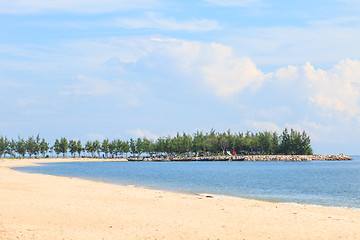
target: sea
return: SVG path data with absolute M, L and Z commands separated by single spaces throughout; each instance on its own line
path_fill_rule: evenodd
M 300 162 L 204 162 L 93 162 L 47 163 L 36 166 L 18 167 L 13 169 L 29 173 L 37 173 L 60 176 L 74 177 L 123 185 L 134 185 L 139 187 L 191 194 L 196 194 L 227 197 L 238 197 L 279 202 L 353 208 L 360 209 L 360 156 L 353 156 L 353 161 L 322 161 Z

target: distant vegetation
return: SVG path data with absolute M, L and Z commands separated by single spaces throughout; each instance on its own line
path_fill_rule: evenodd
M 145 138 L 132 139 L 125 141 L 119 139 L 98 141 L 87 141 L 84 146 L 80 140 L 69 140 L 65 138 L 56 139 L 52 146 L 44 139 L 37 135 L 36 137 L 32 136 L 25 139 L 19 136 L 18 139 L 9 139 L 5 136 L 0 136 L 0 157 L 35 157 L 60 156 L 64 157 L 69 155 L 73 156 L 108 157 L 118 157 L 130 154 L 133 155 L 153 155 L 157 154 L 170 155 L 223 155 L 236 153 L 238 155 L 250 155 L 259 154 L 272 155 L 276 154 L 293 155 L 311 155 L 313 152 L 311 146 L 310 138 L 305 131 L 301 132 L 291 129 L 292 130 L 285 129 L 280 135 L 275 132 L 267 132 L 269 131 L 254 133 L 249 132 L 243 133 L 232 133 L 229 131 L 220 133 L 213 130 L 207 133 L 199 132 L 192 134 L 179 133 L 173 137 L 162 137 L 156 140 L 152 140 Z

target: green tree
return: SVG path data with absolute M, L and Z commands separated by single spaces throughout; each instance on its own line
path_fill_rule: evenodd
M 201 132 L 197 131 L 194 135 L 193 140 L 193 151 L 197 153 L 197 154 L 201 153 L 205 153 L 206 149 L 206 140 L 205 135 Z
M 154 153 L 167 154 L 210 154 L 220 153 L 224 154 L 228 151 L 235 152 L 239 154 L 295 154 L 300 155 L 313 153 L 310 138 L 305 131 L 301 132 L 291 129 L 285 128 L 280 136 L 275 132 L 269 132 L 267 131 L 255 133 L 249 132 L 232 134 L 230 130 L 220 133 L 212 129 L 209 133 L 205 133 L 198 131 L 194 134 L 178 133 L 173 137 L 161 137 L 156 140 L 152 140 L 145 138 L 131 139 L 128 141 L 122 141 L 118 139 L 110 141 L 106 139 L 101 142 L 97 141 L 87 141 L 83 149 L 80 141 L 73 141 L 68 142 L 66 138 L 56 139 L 55 143 L 50 149 L 51 152 L 55 152 L 57 156 L 62 153 L 65 158 L 68 149 L 73 157 L 77 152 L 80 158 L 82 150 L 87 152 L 85 153 L 94 157 L 102 152 L 108 157 L 109 153 L 112 157 L 128 153 L 141 155 L 142 153 L 146 153 L 152 156 Z M 17 141 L 6 139 L 8 138 L 0 135 L 0 157 L 9 156 L 18 156 L 24 157 L 27 153 L 30 157 L 42 154 L 44 157 L 49 150 L 49 145 L 44 138 L 40 139 L 39 133 L 35 138 L 32 136 L 25 140 L 19 136 Z
M 165 153 L 166 151 L 166 139 L 162 137 L 158 139 L 155 144 L 155 151 L 159 153 Z
M 26 149 L 26 151 L 30 157 L 31 159 L 32 155 L 36 155 L 37 149 L 37 144 L 35 138 L 31 136 L 32 137 L 29 137 L 25 143 Z
M 109 146 L 108 144 L 109 152 L 112 158 L 114 158 L 115 154 L 116 156 L 117 150 L 116 152 L 117 148 L 117 140 L 112 140 L 109 144 Z
M 114 147 L 115 147 L 114 151 L 114 155 L 117 157 L 119 157 L 119 154 L 122 154 L 123 150 L 123 142 L 119 139 L 117 139 L 113 141 Z
M 141 138 L 137 138 L 137 140 L 135 142 L 136 148 L 135 146 L 136 152 L 134 153 L 137 153 L 139 157 L 144 151 L 144 147 L 143 142 Z
M 129 149 L 132 155 L 135 155 L 133 154 L 137 153 L 137 148 L 136 150 L 137 145 L 135 141 L 133 141 L 135 140 L 131 138 L 129 142 Z
M 39 149 L 40 153 L 44 156 L 42 157 L 46 157 L 46 155 L 49 149 L 49 145 L 44 138 L 43 138 L 39 145 Z
M 290 136 L 287 128 L 285 128 L 282 133 L 281 138 L 281 142 L 279 148 L 279 152 L 282 154 L 289 154 L 290 152 L 291 143 L 290 140 Z
M 220 150 L 218 142 L 218 138 L 217 137 L 214 129 L 211 129 L 210 133 L 206 135 L 206 141 L 207 150 L 213 154 L 214 153 L 219 151 Z
M 85 149 L 89 155 L 90 153 L 92 157 L 95 157 L 95 149 L 94 149 L 92 141 L 87 141 L 85 145 Z
M 183 151 L 187 153 L 190 153 L 192 148 L 192 139 L 191 135 L 190 135 L 183 133 L 182 139 L 183 143 Z
M 275 132 L 273 132 L 272 135 L 271 139 L 272 145 L 271 154 L 278 154 L 279 152 L 279 137 L 277 133 Z
M 1 136 L 0 139 L 0 157 L 4 157 L 7 152 L 8 154 L 8 151 L 10 147 L 10 141 L 6 138 L 8 137 L 5 137 Z
M 77 148 L 77 142 L 74 140 L 70 140 L 68 146 L 69 151 L 74 158 L 75 158 L 75 155 L 78 149 Z
M 54 144 L 52 148 L 55 153 L 56 153 L 57 157 L 58 157 L 58 156 L 61 152 L 60 144 L 60 140 L 58 139 L 56 139 Z
M 310 137 L 307 135 L 305 131 L 303 131 L 301 135 L 301 143 L 302 141 L 301 146 L 302 154 L 307 155 L 311 155 L 313 154 L 313 150 L 312 150 Z
M 92 144 L 93 144 L 93 151 L 97 153 L 98 157 L 100 157 L 101 147 L 101 145 L 99 141 L 98 140 L 94 140 Z
M 101 145 L 101 150 L 104 154 L 105 153 L 106 158 L 108 157 L 109 151 L 109 141 L 108 139 L 104 139 Z
M 176 147 L 175 146 L 175 141 L 169 136 L 168 136 L 165 141 L 166 143 L 165 142 L 166 146 L 166 149 L 165 149 L 168 155 L 169 154 L 174 154 L 175 152 Z
M 40 144 L 41 142 L 40 135 L 38 134 L 35 139 L 35 150 L 34 148 L 35 152 L 35 157 L 39 157 L 38 156 L 40 153 Z
M 76 144 L 76 152 L 78 153 L 79 159 L 81 157 L 81 153 L 83 150 L 82 144 L 80 140 L 78 140 Z
M 174 152 L 177 154 L 181 154 L 185 152 L 185 147 L 183 143 L 183 139 L 181 135 L 180 135 L 178 131 L 176 135 L 173 139 L 172 137 L 172 144 L 174 148 Z
M 228 148 L 229 150 L 229 144 L 228 139 L 225 133 L 223 133 L 218 135 L 218 145 L 222 152 L 222 155 L 224 155 L 227 150 Z
M 226 136 L 228 143 L 228 148 L 230 151 L 231 152 L 235 151 L 237 147 L 236 144 L 236 139 L 235 135 L 232 134 L 230 130 L 230 129 L 226 131 Z
M 233 141 L 232 140 L 234 147 L 234 151 L 238 154 L 244 154 L 245 144 L 244 137 L 243 133 L 238 133 L 232 137 Z
M 60 153 L 64 154 L 63 155 L 64 158 L 68 150 L 68 144 L 69 144 L 68 140 L 64 137 L 63 136 L 60 140 L 59 149 L 60 147 Z
M 264 131 L 266 132 L 260 132 L 258 135 L 259 148 L 259 152 L 263 154 L 271 154 L 272 144 L 272 136 L 270 132 Z
M 120 153 L 122 154 L 130 152 L 130 145 L 129 141 L 120 141 L 122 146 L 122 151 Z
M 14 157 L 15 157 L 16 147 L 16 141 L 12 139 L 9 144 L 9 146 L 6 153 L 11 156 Z
M 142 152 L 147 153 L 150 155 L 152 151 L 152 144 L 151 140 L 148 139 L 144 137 L 142 140 L 142 145 L 141 143 L 142 151 Z
M 25 157 L 26 151 L 26 144 L 24 139 L 19 136 L 15 146 L 15 150 L 20 156 Z

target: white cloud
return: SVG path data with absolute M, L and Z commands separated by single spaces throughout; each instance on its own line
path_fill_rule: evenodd
M 154 62 L 159 63 L 159 71 L 164 69 L 175 68 L 179 74 L 186 74 L 187 78 L 197 81 L 201 80 L 201 85 L 211 89 L 218 97 L 224 98 L 231 97 L 247 88 L 255 89 L 259 87 L 266 78 L 270 77 L 259 70 L 249 57 L 237 57 L 233 55 L 232 47 L 216 43 L 205 43 L 194 41 L 190 41 L 174 39 L 156 39 L 150 51 L 143 60 L 148 62 L 154 70 Z
M 87 66 L 94 66 L 96 69 L 96 62 L 107 65 L 111 62 L 112 67 L 121 69 L 125 72 L 137 71 L 138 69 L 143 73 L 159 78 L 168 71 L 172 75 L 182 76 L 183 81 L 193 82 L 203 89 L 209 90 L 221 98 L 231 97 L 247 88 L 256 89 L 261 86 L 264 80 L 270 77 L 259 70 L 251 59 L 246 57 L 238 57 L 234 55 L 231 47 L 217 43 L 207 43 L 196 41 L 190 41 L 178 39 L 155 37 L 151 37 L 147 39 L 141 38 L 122 39 L 122 38 L 101 39 L 93 41 L 78 42 L 74 44 L 70 44 L 71 48 L 80 53 L 84 53 L 87 58 L 83 61 L 77 58 L 76 62 L 84 63 L 85 60 Z M 95 92 L 105 91 L 109 88 L 106 82 Z M 87 51 L 90 47 L 92 55 L 88 55 Z M 176 81 L 175 77 L 172 81 Z M 82 88 L 81 92 L 85 92 Z
M 326 110 L 344 113 L 350 116 L 356 115 L 359 111 L 359 104 L 358 100 L 360 77 L 360 62 L 357 60 L 348 60 L 342 61 L 329 70 L 315 69 L 311 64 L 307 64 L 303 67 L 289 66 L 276 70 L 275 72 L 266 74 L 259 70 L 254 62 L 249 57 L 238 57 L 234 55 L 232 47 L 216 43 L 207 43 L 174 39 L 166 39 L 156 38 L 153 45 L 147 49 L 148 51 L 144 56 L 154 56 L 148 59 L 139 58 L 152 64 L 152 70 L 157 71 L 154 67 L 154 62 L 161 63 L 158 69 L 168 69 L 169 66 L 177 68 L 179 72 L 188 74 L 189 77 L 196 78 L 201 77 L 203 83 L 207 86 L 211 88 L 218 97 L 230 97 L 242 92 L 245 88 L 256 89 L 262 86 L 264 82 L 270 79 L 274 79 L 280 84 L 286 83 L 289 88 L 294 87 L 298 90 L 305 91 L 300 94 L 313 103 Z
M 154 134 L 147 130 L 136 129 L 136 130 L 127 131 L 128 134 L 132 135 L 137 138 L 145 138 L 143 137 L 153 140 L 155 140 L 159 138 L 158 136 Z
M 261 119 L 262 121 L 281 122 L 289 116 L 293 115 L 292 106 L 287 104 L 281 105 L 273 104 L 273 106 L 269 106 L 269 107 L 265 106 L 257 107 L 250 107 L 250 108 L 246 110 L 242 109 L 239 111 L 246 111 L 246 115 L 251 117 L 251 119 Z M 256 95 L 255 94 L 255 98 L 261 99 L 262 98 Z M 270 103 L 273 98 L 268 100 Z
M 299 76 L 299 69 L 298 67 L 289 65 L 289 66 L 278 69 L 274 74 L 274 77 L 282 82 L 293 82 L 298 80 Z
M 108 81 L 104 79 L 98 78 L 87 77 L 82 75 L 78 75 L 73 83 L 67 86 L 68 91 L 62 91 L 61 94 L 64 95 L 72 95 L 83 96 L 87 95 L 92 96 L 102 96 L 110 94 L 116 91 L 112 84 Z
M 291 129 L 291 128 L 301 132 L 304 131 L 309 135 L 313 143 L 314 142 L 318 142 L 316 143 L 323 142 L 321 143 L 328 142 L 326 143 L 332 142 L 336 142 L 337 140 L 329 136 L 335 136 L 339 133 L 345 130 L 341 127 L 332 125 L 325 125 L 321 123 L 312 121 L 310 121 L 308 117 L 304 117 L 306 118 L 296 123 L 291 124 L 289 123 L 285 124 L 284 128 L 287 127 L 285 128 Z M 341 138 L 343 137 L 339 135 L 337 138 Z
M 246 57 L 242 58 L 237 58 L 233 56 L 231 47 L 212 43 L 209 47 L 210 54 L 212 58 L 212 62 L 211 63 L 201 67 L 202 74 L 206 83 L 213 87 L 217 95 L 221 97 L 228 97 L 240 92 L 245 88 L 250 86 L 254 88 L 261 86 L 262 82 L 268 77 L 258 69 L 251 59 Z
M 258 64 L 265 66 L 274 66 L 301 65 L 310 60 L 314 64 L 323 66 L 327 66 L 342 59 L 351 58 L 358 58 L 360 55 L 360 49 L 358 46 L 358 40 L 360 37 L 360 32 L 359 23 L 352 26 L 341 27 L 335 26 L 313 26 L 304 28 L 296 27 L 241 28 L 233 31 L 233 34 L 225 36 L 227 44 L 233 47 L 234 51 L 240 53 L 245 56 L 250 56 Z
M 115 80 L 111 81 L 101 78 L 90 77 L 79 75 L 73 80 L 74 81 L 66 86 L 63 90 L 58 93 L 63 96 L 67 96 L 88 97 L 104 97 L 111 96 L 116 98 L 123 103 L 134 105 L 138 105 L 138 96 L 142 94 L 147 91 L 147 88 L 143 85 L 139 83 L 130 83 L 123 81 Z
M 347 116 L 352 117 L 360 113 L 360 104 L 359 100 L 360 86 L 360 61 L 356 60 L 351 60 L 343 60 L 328 71 L 320 69 L 316 69 L 309 63 L 303 67 L 303 77 L 306 82 L 309 89 L 309 100 L 326 111 L 330 113 L 334 111 L 340 114 L 343 114 Z
M 62 51 L 65 55 L 58 54 L 59 62 L 52 63 L 54 70 L 59 70 L 54 67 L 59 65 L 68 69 L 79 70 L 87 74 L 78 76 L 60 92 L 64 95 L 75 96 L 93 96 L 97 97 L 122 95 L 124 99 L 136 105 L 139 94 L 137 90 L 147 91 L 141 81 L 145 81 L 144 75 L 159 79 L 164 78 L 167 82 L 170 75 L 175 84 L 181 82 L 189 87 L 197 87 L 202 91 L 209 91 L 221 98 L 231 97 L 249 89 L 258 89 L 264 85 L 294 93 L 286 95 L 293 102 L 300 102 L 305 99 L 309 104 L 319 108 L 318 112 L 328 116 L 343 116 L 347 118 L 359 117 L 360 113 L 359 95 L 360 91 L 360 60 L 343 60 L 328 70 L 319 68 L 315 69 L 310 63 L 303 66 L 286 66 L 268 74 L 261 72 L 251 58 L 238 56 L 232 47 L 223 44 L 156 37 L 145 38 L 132 38 L 109 38 L 79 41 L 62 46 Z M 114 74 L 109 78 L 107 74 L 103 74 L 109 64 L 112 70 L 120 68 L 122 72 L 117 71 L 116 74 L 120 74 L 121 79 L 131 78 L 133 74 L 138 74 L 133 82 L 114 79 Z M 34 55 L 42 55 L 46 60 L 50 54 L 38 52 Z M 287 102 L 277 107 L 289 106 Z M 93 75 L 102 76 L 98 78 L 88 77 Z M 168 71 L 169 75 L 164 76 L 164 72 Z M 69 54 L 75 50 L 75 56 Z M 51 69 L 50 65 L 46 70 Z
M 343 120 L 349 121 L 358 119 L 360 115 L 360 61 L 348 59 L 341 61 L 329 69 L 315 68 L 312 64 L 308 63 L 301 67 L 293 66 L 288 66 L 277 70 L 272 74 L 268 74 L 273 78 L 268 83 L 279 91 L 286 93 L 287 99 L 285 105 L 291 107 L 291 103 L 299 103 L 308 104 L 314 106 L 318 110 L 312 114 L 330 117 L 336 117 Z M 308 111 L 306 104 L 301 111 Z M 297 113 L 299 110 L 294 109 Z
M 11 106 L 13 110 L 19 114 L 24 115 L 32 115 L 36 116 L 45 115 L 52 115 L 57 114 L 57 110 L 56 108 L 48 97 L 44 96 L 34 95 L 32 96 L 28 94 L 30 96 L 15 99 L 12 101 L 10 101 L 14 104 Z
M 119 11 L 133 9 L 151 9 L 155 8 L 159 6 L 159 2 L 156 0 L 130 0 L 132 1 L 124 0 L 75 0 L 77 1 L 69 0 L 51 0 L 53 1 L 45 0 L 0 0 L 0 13 L 8 13 L 12 14 L 25 13 L 33 13 L 49 11 L 64 11 L 68 12 L 89 13 L 98 13 Z
M 256 131 L 265 131 L 276 132 L 280 135 L 285 128 L 289 129 L 293 129 L 297 131 L 301 132 L 305 131 L 310 137 L 313 142 L 325 141 L 328 142 L 334 142 L 334 139 L 328 139 L 331 134 L 339 130 L 337 127 L 329 125 L 323 125 L 317 122 L 309 121 L 308 117 L 304 117 L 306 118 L 302 120 L 294 123 L 287 123 L 280 126 L 274 122 L 258 121 L 249 119 L 245 121 L 245 124 L 256 129 Z
M 328 116 L 340 116 L 347 120 L 359 116 L 360 112 L 360 61 L 348 59 L 347 60 L 343 60 L 336 64 L 328 70 L 319 68 L 317 70 L 312 64 L 308 63 L 301 67 L 294 66 L 290 66 L 278 69 L 273 75 L 275 82 L 281 86 L 283 90 L 293 92 L 293 96 L 295 97 L 306 99 L 308 102 L 321 109 L 320 113 L 322 113 Z M 300 99 L 294 99 L 295 101 Z
M 91 141 L 96 141 L 94 140 L 102 141 L 107 138 L 104 136 L 104 135 L 96 133 L 89 133 L 87 136 L 87 138 Z
M 164 18 L 160 15 L 155 13 L 148 13 L 146 18 L 140 19 L 119 19 L 116 21 L 117 25 L 122 27 L 129 28 L 146 28 L 166 30 L 174 30 L 195 31 L 199 32 L 206 31 L 217 30 L 221 28 L 216 20 L 200 19 L 202 20 L 178 21 L 172 18 Z
M 261 1 L 259 0 L 204 0 L 204 1 L 214 5 L 221 6 L 235 6 L 244 7 L 251 6 L 255 3 L 259 3 Z
M 279 127 L 276 123 L 270 122 L 264 122 L 252 120 L 249 119 L 245 121 L 246 125 L 253 127 L 260 131 L 267 131 L 276 132 L 280 133 L 283 129 Z

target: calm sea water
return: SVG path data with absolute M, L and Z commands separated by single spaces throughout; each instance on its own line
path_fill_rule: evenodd
M 243 197 L 276 201 L 312 204 L 328 206 L 336 206 L 360 208 L 360 156 L 354 156 L 354 161 L 341 161 L 329 162 L 325 161 L 313 162 L 90 162 L 60 163 L 49 163 L 38 166 L 13 168 L 22 171 L 32 173 L 40 173 L 52 175 L 76 177 L 107 182 L 124 185 L 135 185 L 164 190 L 192 193 L 203 193 Z

